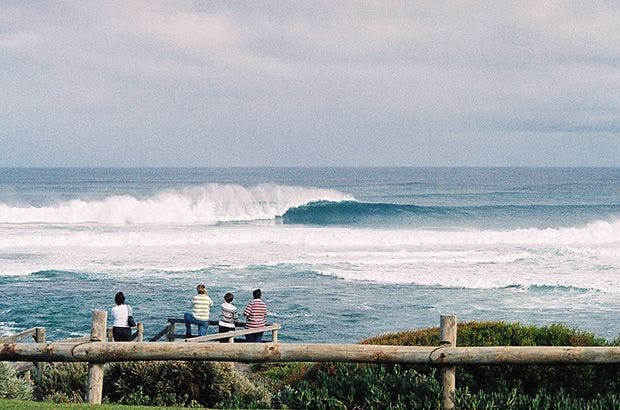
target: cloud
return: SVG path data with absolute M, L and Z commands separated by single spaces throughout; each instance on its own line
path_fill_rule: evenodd
M 423 146 L 431 163 L 463 164 L 463 159 L 454 153 L 467 141 L 468 150 L 480 143 L 480 154 L 472 165 L 494 162 L 496 156 L 485 159 L 483 146 L 493 135 L 514 149 L 528 149 L 518 144 L 522 134 L 547 140 L 602 137 L 612 154 L 619 146 L 607 137 L 620 135 L 620 29 L 620 6 L 612 2 L 524 2 L 506 4 L 494 2 L 291 2 L 211 3 L 187 1 L 105 1 L 94 3 L 67 1 L 52 5 L 41 3 L 6 4 L 0 16 L 0 64 L 8 68 L 0 76 L 7 104 L 0 105 L 0 140 L 14 152 L 13 159 L 0 158 L 0 164 L 26 163 L 39 146 L 68 146 L 78 133 L 84 148 L 75 150 L 74 158 L 63 157 L 61 150 L 53 159 L 53 164 L 102 161 L 156 165 L 162 161 L 167 165 L 275 164 L 324 163 L 325 158 L 349 145 L 341 164 L 408 165 L 417 146 Z M 583 163 L 620 163 L 604 158 L 599 151 L 583 152 Z M 225 152 L 231 139 L 239 143 L 236 153 Z M 123 143 L 123 152 L 107 145 L 110 140 Z M 436 149 L 448 141 L 456 146 L 454 151 Z M 378 134 L 385 143 L 374 144 Z M 339 163 L 336 155 L 329 163 Z

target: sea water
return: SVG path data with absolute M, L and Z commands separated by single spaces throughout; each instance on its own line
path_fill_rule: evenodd
M 384 333 L 437 325 L 441 314 L 456 314 L 459 321 L 498 320 L 543 325 L 562 322 L 613 340 L 620 332 L 620 168 L 152 168 L 118 169 L 96 168 L 44 169 L 0 168 L 0 334 L 11 334 L 30 327 L 45 326 L 49 340 L 88 334 L 92 309 L 111 309 L 115 293 L 123 290 L 148 338 L 165 327 L 167 317 L 181 317 L 198 283 L 205 283 L 215 304 L 210 319 L 217 319 L 224 292 L 234 292 L 234 302 L 241 310 L 251 298 L 252 289 L 261 288 L 270 313 L 269 321 L 282 324 L 282 341 L 349 342 Z

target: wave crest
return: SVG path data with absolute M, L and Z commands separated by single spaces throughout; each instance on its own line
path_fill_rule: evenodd
M 129 195 L 117 195 L 98 200 L 75 199 L 44 207 L 17 207 L 0 203 L 0 223 L 96 223 L 119 224 L 162 223 L 176 223 L 180 224 L 199 223 L 212 224 L 222 222 L 266 220 L 273 219 L 283 214 L 287 209 L 315 201 L 333 201 L 352 200 L 352 197 L 334 190 L 267 184 L 263 184 L 248 188 L 238 185 L 209 184 L 202 186 L 162 192 L 148 198 L 139 198 Z

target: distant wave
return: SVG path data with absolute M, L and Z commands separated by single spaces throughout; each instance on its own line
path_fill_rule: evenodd
M 96 223 L 119 224 L 159 223 L 204 223 L 211 224 L 221 222 L 265 220 L 273 219 L 285 213 L 287 209 L 311 202 L 323 200 L 332 201 L 353 200 L 351 196 L 333 190 L 269 184 L 263 184 L 247 188 L 239 185 L 207 184 L 207 185 L 162 192 L 146 199 L 128 195 L 117 195 L 98 200 L 75 199 L 48 206 L 37 207 L 33 206 L 18 207 L 0 203 L 0 223 Z
M 288 209 L 282 216 L 282 222 L 289 224 L 328 225 L 347 225 L 371 221 L 379 221 L 385 223 L 393 220 L 400 223 L 431 218 L 448 220 L 461 219 L 473 220 L 494 217 L 515 217 L 528 219 L 532 217 L 547 218 L 551 216 L 555 216 L 560 219 L 569 219 L 572 215 L 587 214 L 593 215 L 592 220 L 600 219 L 606 215 L 620 215 L 620 205 L 493 205 L 449 207 L 445 206 L 423 206 L 387 203 L 367 203 L 348 200 L 337 201 L 319 200 Z

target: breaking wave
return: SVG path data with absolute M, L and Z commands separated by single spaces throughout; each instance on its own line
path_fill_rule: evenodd
M 180 224 L 199 223 L 213 224 L 223 222 L 266 220 L 273 219 L 283 214 L 290 208 L 311 202 L 324 200 L 333 201 L 352 200 L 352 197 L 334 190 L 267 184 L 263 184 L 248 188 L 239 185 L 208 184 L 202 186 L 162 192 L 150 197 L 144 198 L 128 195 L 117 195 L 98 200 L 75 199 L 41 207 L 29 206 L 21 207 L 0 203 L 0 223 L 96 223 L 119 224 L 162 223 L 176 223 Z

